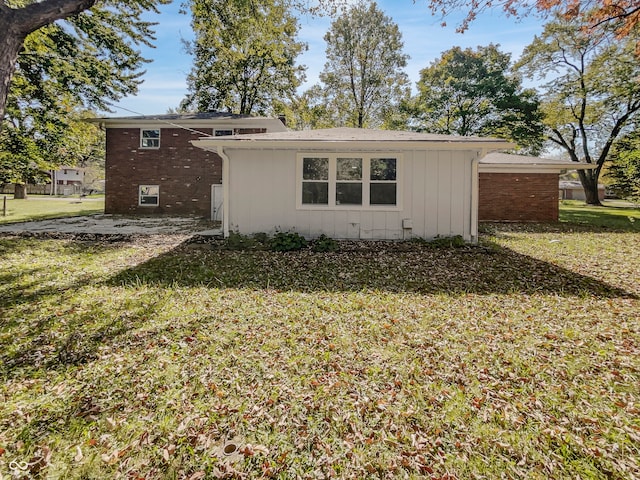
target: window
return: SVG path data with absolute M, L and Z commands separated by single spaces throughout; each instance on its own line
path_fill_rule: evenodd
M 379 209 L 398 208 L 398 181 L 399 155 L 387 156 L 379 156 L 379 154 L 364 154 L 350 155 L 333 154 L 325 156 L 305 155 L 298 155 L 298 195 L 297 204 L 298 208 L 314 207 L 357 208 L 375 208 Z
M 160 129 L 142 129 L 141 132 L 141 148 L 160 148 Z
M 329 198 L 329 158 L 319 158 L 309 157 L 303 159 L 302 176 L 302 204 L 314 204 L 327 205 Z
M 139 206 L 155 206 L 159 205 L 159 185 L 140 185 L 139 188 Z
M 214 135 L 215 137 L 224 136 L 230 136 L 234 134 L 233 130 L 227 129 L 225 130 L 215 130 Z

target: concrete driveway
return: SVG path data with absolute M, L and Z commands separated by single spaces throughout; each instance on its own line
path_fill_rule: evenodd
M 78 235 L 83 234 L 110 235 L 191 235 L 212 236 L 221 235 L 221 230 L 214 227 L 213 223 L 200 218 L 188 217 L 131 217 L 116 215 L 99 214 L 88 216 L 60 218 L 56 219 L 16 223 L 4 225 L 0 225 L 0 234 L 13 234 L 17 235 L 32 234 L 59 234 Z

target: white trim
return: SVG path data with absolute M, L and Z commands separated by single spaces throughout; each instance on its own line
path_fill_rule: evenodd
M 475 158 L 472 162 L 471 191 L 471 213 L 470 228 L 471 244 L 477 244 L 478 240 L 479 195 L 479 173 L 478 169 L 479 163 L 479 159 Z
M 348 151 L 342 152 L 325 152 L 298 152 L 296 156 L 296 210 L 325 211 L 384 211 L 393 212 L 402 210 L 403 188 L 403 153 L 385 151 L 377 152 Z M 394 158 L 396 162 L 396 182 L 388 182 L 396 184 L 396 204 L 390 205 L 370 204 L 370 162 L 372 158 Z M 328 192 L 328 204 L 302 204 L 303 169 L 303 159 L 308 157 L 325 158 L 329 159 Z M 337 158 L 362 158 L 363 162 L 362 169 L 362 204 L 336 204 L 337 168 Z

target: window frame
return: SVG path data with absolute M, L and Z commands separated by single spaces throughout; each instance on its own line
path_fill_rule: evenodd
M 334 152 L 319 151 L 315 152 L 306 152 L 298 153 L 296 159 L 296 210 L 330 210 L 334 211 L 349 210 L 380 211 L 398 211 L 402 209 L 402 171 L 403 155 L 395 152 Z M 302 202 L 303 192 L 303 182 L 308 181 L 303 179 L 304 158 L 327 158 L 329 162 L 328 191 L 328 202 L 324 204 L 311 204 Z M 359 182 L 362 186 L 362 204 L 341 204 L 336 202 L 336 184 L 341 183 L 352 183 L 347 180 L 337 180 L 337 158 L 362 158 L 362 178 Z M 396 174 L 395 181 L 387 181 L 371 180 L 371 159 L 396 159 Z M 396 204 L 370 204 L 370 185 L 379 183 L 396 184 Z
M 140 128 L 140 149 L 159 149 L 161 144 L 162 129 L 158 128 Z M 158 138 L 151 137 L 145 139 L 144 134 L 147 131 L 158 131 Z M 157 140 L 157 145 L 147 146 L 144 145 L 144 140 Z
M 144 185 L 138 185 L 138 206 L 145 207 L 158 207 L 160 203 L 159 201 L 160 197 L 160 185 L 155 185 L 146 184 Z M 142 190 L 144 188 L 157 188 L 157 195 L 143 195 Z M 145 203 L 141 202 L 143 197 L 156 197 L 157 200 L 155 204 Z

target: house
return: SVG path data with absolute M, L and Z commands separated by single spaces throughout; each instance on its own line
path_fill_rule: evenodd
M 57 194 L 70 195 L 81 192 L 84 184 L 84 178 L 85 174 L 84 169 L 78 167 L 62 166 L 55 170 L 52 171 L 52 194 L 56 195 Z
M 478 161 L 491 151 L 512 147 L 507 141 L 492 138 L 464 137 L 397 131 L 334 128 L 308 131 L 286 131 L 255 135 L 200 138 L 192 144 L 223 158 L 223 231 L 226 236 L 233 230 L 243 234 L 293 230 L 307 237 L 316 237 L 323 234 L 340 239 L 406 239 L 416 236 L 425 238 L 461 236 L 467 241 L 475 241 L 477 237 L 478 214 Z
M 212 205 L 222 180 L 222 161 L 216 153 L 194 147 L 190 141 L 204 137 L 214 137 L 287 131 L 280 119 L 249 116 L 218 112 L 186 114 L 91 119 L 87 121 L 100 124 L 106 131 L 105 188 L 105 213 L 118 214 L 154 215 L 158 214 L 193 215 L 215 219 L 219 209 Z
M 594 168 L 595 165 L 570 161 L 493 152 L 479 160 L 479 221 L 552 222 L 558 221 L 559 212 L 558 205 L 558 188 L 559 176 L 563 171 Z
M 559 195 L 561 200 L 578 200 L 585 201 L 586 198 L 582 184 L 579 181 L 559 180 Z M 605 199 L 605 186 L 599 183 L 598 188 L 598 197 L 601 202 Z

